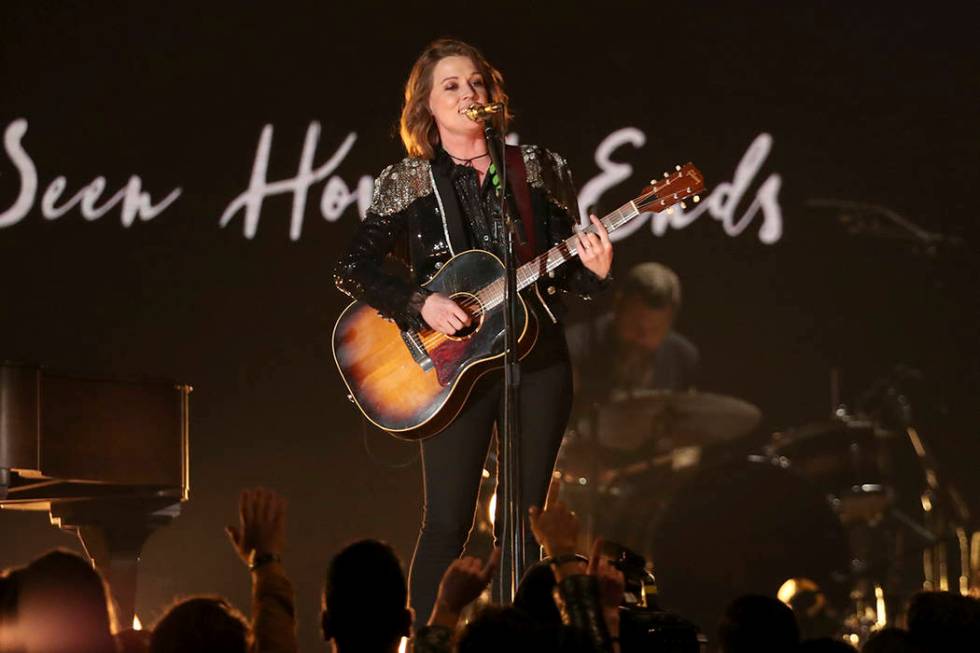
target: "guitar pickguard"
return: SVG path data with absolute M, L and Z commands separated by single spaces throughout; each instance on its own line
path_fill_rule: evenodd
M 448 339 L 428 352 L 436 373 L 439 383 L 444 387 L 451 384 L 465 364 L 469 347 L 466 340 L 456 340 Z

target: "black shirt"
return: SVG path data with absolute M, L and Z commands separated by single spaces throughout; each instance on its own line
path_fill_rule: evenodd
M 584 399 L 603 401 L 614 391 L 626 392 L 641 389 L 682 390 L 690 389 L 696 384 L 699 352 L 694 343 L 671 329 L 657 350 L 642 356 L 627 351 L 619 344 L 614 331 L 614 314 L 606 313 L 591 321 L 569 327 L 566 331 L 572 361 L 578 371 L 579 387 L 576 392 Z
M 471 248 L 487 250 L 502 258 L 504 251 L 504 244 L 500 227 L 500 213 L 499 200 L 489 174 L 484 177 L 483 184 L 479 184 L 479 172 L 471 165 L 457 164 L 441 147 L 433 165 L 443 166 L 448 170 L 461 212 Z

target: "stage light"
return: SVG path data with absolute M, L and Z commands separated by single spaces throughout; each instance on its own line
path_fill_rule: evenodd
M 798 584 L 795 578 L 790 578 L 782 584 L 777 592 L 777 598 L 782 602 L 788 606 L 790 606 L 790 602 L 793 597 L 798 591 Z
M 876 609 L 876 629 L 883 629 L 887 624 L 887 617 L 885 601 L 883 589 L 881 586 L 876 584 L 875 587 Z

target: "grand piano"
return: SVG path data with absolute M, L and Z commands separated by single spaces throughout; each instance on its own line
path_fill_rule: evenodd
M 126 626 L 134 620 L 137 579 L 137 567 L 143 544 L 152 532 L 176 518 L 189 495 L 188 412 L 190 386 L 163 381 L 124 381 L 93 378 L 50 371 L 39 367 L 0 362 L 0 509 L 48 511 L 52 524 L 77 535 L 93 563 L 109 582 L 116 605 L 120 625 Z

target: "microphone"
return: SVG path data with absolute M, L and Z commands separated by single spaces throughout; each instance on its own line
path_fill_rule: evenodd
M 472 121 L 482 121 L 504 110 L 504 104 L 501 102 L 495 102 L 484 105 L 474 105 L 462 112 Z

